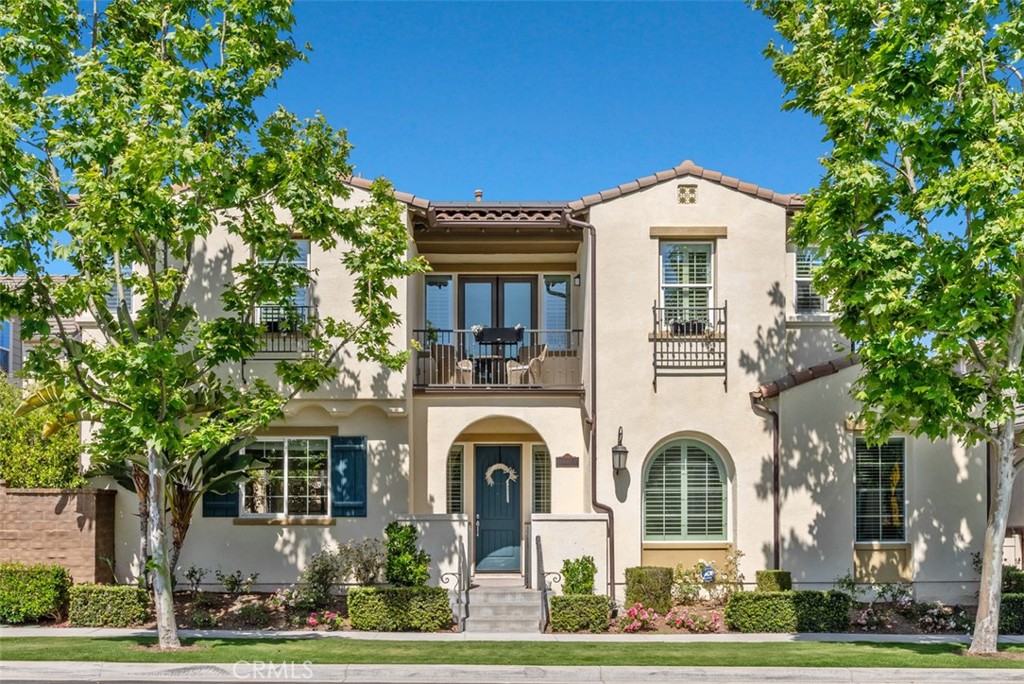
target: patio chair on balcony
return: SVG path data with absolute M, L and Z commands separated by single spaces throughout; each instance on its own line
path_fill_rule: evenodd
M 473 383 L 473 364 L 469 359 L 463 359 L 456 361 L 456 349 L 454 345 L 433 343 L 430 347 L 429 353 L 431 361 L 431 384 L 442 385 L 468 385 Z
M 523 384 L 540 384 L 542 367 L 547 354 L 547 344 L 521 346 L 517 359 L 509 360 L 506 364 L 506 375 L 508 384 L 512 385 Z

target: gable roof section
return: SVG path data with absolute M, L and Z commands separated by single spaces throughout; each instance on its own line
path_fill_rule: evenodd
M 794 193 L 784 194 L 702 167 L 688 159 L 677 166 L 570 202 L 438 202 L 397 190 L 393 192 L 396 199 L 431 216 L 439 216 L 444 221 L 456 222 L 464 219 L 476 223 L 493 221 L 502 222 L 526 221 L 549 222 L 554 220 L 554 214 L 583 211 L 593 206 L 631 194 L 665 182 L 688 177 L 698 178 L 780 206 L 791 212 L 801 209 L 805 204 L 802 196 Z M 358 176 L 347 177 L 344 182 L 353 187 L 369 191 L 373 181 Z
M 826 376 L 832 375 L 859 363 L 859 359 L 856 354 L 836 358 L 832 360 L 790 373 L 782 377 L 760 385 L 751 395 L 762 399 L 776 397 L 784 391 Z
M 720 172 L 706 169 L 689 160 L 684 160 L 680 165 L 595 194 L 589 195 L 568 204 L 569 208 L 574 211 L 580 211 L 595 205 L 643 190 L 658 184 L 685 177 L 693 177 L 702 179 L 772 203 L 783 207 L 790 212 L 801 208 L 805 205 L 802 196 L 795 194 L 784 194 L 724 175 Z

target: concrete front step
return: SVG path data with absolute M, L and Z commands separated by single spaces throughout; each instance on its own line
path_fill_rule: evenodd
M 541 591 L 515 587 L 484 587 L 476 586 L 468 592 L 467 616 L 465 627 L 467 632 L 499 633 L 507 632 L 535 633 L 539 631 L 542 612 Z
M 509 590 L 487 589 L 474 588 L 469 591 L 468 595 L 470 603 L 487 604 L 520 603 L 524 604 L 529 603 L 539 606 L 541 598 L 539 590 L 529 590 L 523 589 Z
M 539 633 L 539 615 L 531 619 L 518 618 L 514 619 L 491 617 L 475 617 L 471 616 L 466 619 L 465 628 L 466 632 L 479 633 Z
M 474 618 L 531 619 L 536 623 L 540 620 L 541 612 L 539 602 L 534 603 L 512 603 L 490 604 L 472 603 L 469 607 L 469 616 Z

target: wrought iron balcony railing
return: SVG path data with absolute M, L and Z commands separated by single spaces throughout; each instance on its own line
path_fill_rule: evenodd
M 556 330 L 517 328 L 441 329 L 430 328 L 412 331 L 422 350 L 414 355 L 414 385 L 421 388 L 479 389 L 578 389 L 581 384 L 581 330 Z
M 659 307 L 656 302 L 653 308 L 653 331 L 651 338 L 653 347 L 654 384 L 656 389 L 658 375 L 725 375 L 727 354 L 727 303 L 721 307 Z
M 309 325 L 317 320 L 316 307 L 307 306 L 259 305 L 256 311 L 255 321 L 264 331 L 261 342 L 260 354 L 294 354 L 306 352 L 309 348 L 306 332 Z

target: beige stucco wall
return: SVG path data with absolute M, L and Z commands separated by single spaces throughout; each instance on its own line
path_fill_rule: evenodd
M 598 387 L 597 479 L 599 500 L 613 507 L 615 516 L 617 581 L 622 583 L 622 570 L 653 559 L 668 564 L 697 555 L 709 559 L 721 552 L 721 543 L 642 543 L 641 533 L 642 482 L 646 460 L 664 443 L 682 437 L 696 438 L 715 448 L 727 466 L 729 485 L 727 542 L 747 554 L 741 568 L 749 578 L 770 562 L 771 506 L 765 476 L 771 445 L 766 423 L 752 412 L 747 393 L 760 382 L 786 373 L 785 329 L 787 280 L 785 209 L 702 180 L 684 178 L 593 207 L 590 218 L 598 233 Z M 652 227 L 725 229 L 726 237 L 715 240 L 714 282 L 716 306 L 728 303 L 727 388 L 723 376 L 659 377 L 656 392 L 652 384 L 652 306 L 659 297 L 659 240 L 650 237 Z M 627 471 L 613 477 L 609 454 L 621 425 L 630 454 Z M 677 185 L 697 184 L 698 199 L 695 205 L 678 204 Z
M 311 556 L 324 547 L 370 537 L 383 538 L 384 526 L 408 512 L 409 457 L 407 423 L 404 419 L 391 417 L 379 408 L 366 407 L 340 419 L 311 404 L 288 421 L 286 430 L 268 429 L 267 435 L 286 434 L 297 436 L 306 427 L 309 435 L 322 436 L 329 431 L 339 435 L 366 435 L 368 442 L 368 501 L 367 518 L 333 518 L 328 525 L 266 524 L 266 520 L 247 518 L 203 518 L 200 505 L 196 511 L 178 566 L 179 578 L 192 563 L 208 570 L 207 582 L 215 582 L 212 571 L 218 567 L 227 572 L 260 573 L 258 588 L 269 589 L 295 582 Z M 117 571 L 120 580 L 127 581 L 138 571 L 137 555 L 138 537 L 137 499 L 130 491 L 116 498 L 115 530 Z M 446 558 L 448 566 L 455 562 Z
M 828 588 L 836 577 L 852 571 L 860 582 L 913 580 L 918 599 L 965 603 L 973 600 L 977 579 L 971 564 L 971 553 L 981 549 L 986 513 L 984 447 L 966 448 L 954 441 L 934 441 L 906 436 L 906 543 L 854 544 L 854 445 L 860 433 L 848 427 L 846 418 L 857 408 L 848 391 L 860 367 L 854 366 L 836 374 L 791 389 L 781 394 L 781 506 L 783 567 L 792 571 L 794 584 L 804 588 Z
M 537 542 L 540 538 L 540 550 L 543 560 L 543 569 L 548 585 L 557 593 L 561 593 L 562 586 L 551 573 L 561 574 L 563 561 L 588 555 L 593 558 L 597 567 L 594 586 L 595 593 L 602 594 L 607 593 L 608 572 L 607 555 L 607 519 L 605 515 L 552 513 L 548 514 L 535 514 L 531 522 L 530 547 L 533 587 L 539 587 Z

